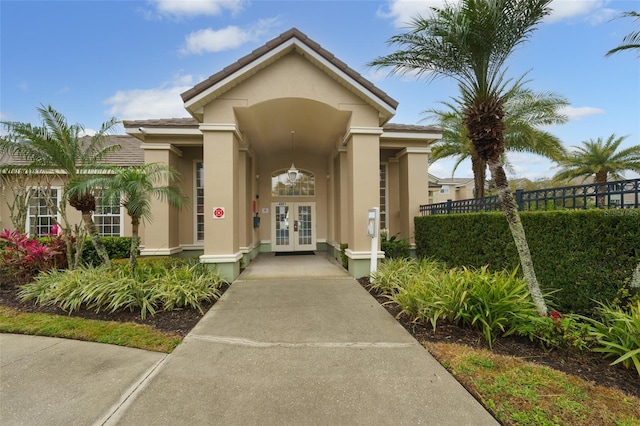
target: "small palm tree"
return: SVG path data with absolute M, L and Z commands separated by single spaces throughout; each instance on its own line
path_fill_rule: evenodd
M 540 129 L 540 126 L 565 123 L 568 118 L 558 110 L 569 103 L 566 99 L 552 93 L 537 93 L 518 85 L 505 98 L 505 131 L 504 135 L 506 152 L 523 152 L 536 154 L 555 160 L 559 159 L 566 153 L 560 140 L 550 133 Z M 432 109 L 425 111 L 431 118 L 435 119 L 443 130 L 443 137 L 433 146 L 433 161 L 443 158 L 453 157 L 457 158 L 453 171 L 466 159 L 471 159 L 472 169 L 474 177 L 474 193 L 476 197 L 484 197 L 487 164 L 476 152 L 473 144 L 468 137 L 462 112 L 463 106 L 461 100 L 457 99 L 454 103 L 442 103 L 449 109 L 445 110 Z
M 113 166 L 110 170 L 112 175 L 96 177 L 84 183 L 85 187 L 101 188 L 103 197 L 110 203 L 120 203 L 126 210 L 132 224 L 132 235 L 129 262 L 132 271 L 136 270 L 139 245 L 139 226 L 142 221 L 151 221 L 153 217 L 151 209 L 153 197 L 168 202 L 169 206 L 180 209 L 188 199 L 178 184 L 180 177 L 178 171 L 166 164 L 156 163 L 148 163 L 141 166 L 122 168 Z
M 372 61 L 369 65 L 377 67 L 391 67 L 393 73 L 415 72 L 418 76 L 439 77 L 448 77 L 457 81 L 461 90 L 463 122 L 476 153 L 489 167 L 519 255 L 524 277 L 528 284 L 529 290 L 539 313 L 546 316 L 548 310 L 537 281 L 529 248 L 513 195 L 509 187 L 502 162 L 505 146 L 505 98 L 522 79 L 513 84 L 506 76 L 506 62 L 513 52 L 528 39 L 542 19 L 550 13 L 549 5 L 552 0 L 463 0 L 459 2 L 448 2 L 441 8 L 432 8 L 429 17 L 419 16 L 412 21 L 408 32 L 391 38 L 388 43 L 401 46 L 401 50 Z
M 558 163 L 562 170 L 553 177 L 557 180 L 564 180 L 583 177 L 583 180 L 593 176 L 595 183 L 606 183 L 610 177 L 617 180 L 624 179 L 623 172 L 629 170 L 640 173 L 640 145 L 633 146 L 620 150 L 618 149 L 627 136 L 619 137 L 612 133 L 605 141 L 601 138 L 584 141 L 582 146 L 574 146 L 574 150 L 558 161 Z M 598 197 L 598 206 L 603 206 L 604 198 Z
M 607 57 L 615 53 L 622 51 L 635 49 L 636 50 L 640 50 L 640 31 L 632 31 L 623 38 L 623 44 L 613 49 L 609 50 L 606 54 Z M 640 12 L 630 11 L 622 14 L 622 17 L 632 17 L 636 22 L 640 22 Z
M 61 201 L 64 203 L 68 201 L 71 206 L 81 212 L 84 225 L 103 263 L 109 265 L 109 256 L 103 244 L 92 217 L 96 204 L 92 188 L 82 184 L 99 168 L 104 167 L 101 163 L 108 153 L 121 149 L 119 145 L 105 146 L 106 136 L 113 131 L 118 122 L 115 118 L 103 123 L 99 131 L 90 138 L 83 138 L 84 128 L 81 124 L 69 124 L 63 115 L 50 106 L 37 108 L 43 123 L 39 128 L 28 123 L 14 122 L 2 122 L 7 134 L 0 138 L 0 153 L 5 153 L 29 162 L 28 169 L 34 175 L 45 173 L 62 173 L 66 179 Z M 80 259 L 81 246 L 77 246 L 76 261 L 68 264 L 77 266 Z M 85 189 L 78 190 L 79 185 Z M 71 249 L 67 254 L 71 257 Z

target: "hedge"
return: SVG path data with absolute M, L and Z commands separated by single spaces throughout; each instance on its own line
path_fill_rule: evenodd
M 131 244 L 131 237 L 120 237 L 102 236 L 101 239 L 104 244 L 110 259 L 123 259 L 129 257 Z M 90 238 L 87 238 L 83 247 L 82 258 L 82 262 L 87 265 L 96 266 L 100 265 L 102 262 L 98 255 Z
M 538 279 L 544 292 L 557 290 L 551 298 L 552 305 L 561 312 L 592 313 L 598 301 L 609 302 L 615 298 L 617 293 L 629 280 L 636 265 L 640 260 L 640 210 L 600 210 L 589 210 L 534 212 L 519 212 L 524 226 Z M 450 266 L 462 266 L 481 267 L 487 265 L 490 270 L 515 269 L 520 263 L 504 214 L 499 212 L 491 213 L 459 214 L 415 217 L 416 250 L 419 257 L 429 257 L 443 261 Z

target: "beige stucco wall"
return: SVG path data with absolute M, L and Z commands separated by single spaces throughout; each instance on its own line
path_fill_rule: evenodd
M 0 185 L 0 229 L 14 229 L 16 228 L 15 224 L 11 221 L 9 208 L 7 204 L 6 200 L 13 200 L 15 197 L 12 189 L 6 185 L 4 186 Z M 69 205 L 67 204 L 66 209 L 68 221 L 72 227 L 77 224 L 83 225 L 81 213 Z M 131 236 L 131 225 L 125 210 L 121 208 L 121 234 L 124 236 Z M 52 188 L 58 188 L 61 192 L 64 185 L 64 181 L 63 178 L 57 177 L 49 180 Z M 38 184 L 34 180 L 31 185 L 35 186 Z

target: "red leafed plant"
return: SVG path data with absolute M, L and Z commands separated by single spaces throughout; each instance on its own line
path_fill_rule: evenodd
M 58 233 L 57 226 L 53 225 L 52 232 L 48 237 L 48 242 L 43 242 L 29 238 L 27 235 L 15 230 L 13 231 L 5 229 L 0 233 L 0 243 L 5 247 L 0 252 L 0 256 L 2 260 L 2 269 L 6 269 L 21 281 L 27 281 L 39 272 L 53 268 L 63 267 L 60 263 L 61 259 L 64 259 L 64 243 Z

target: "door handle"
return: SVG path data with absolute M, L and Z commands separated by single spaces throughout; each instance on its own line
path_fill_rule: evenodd
M 294 222 L 294 232 L 298 232 L 298 222 L 296 219 Z

